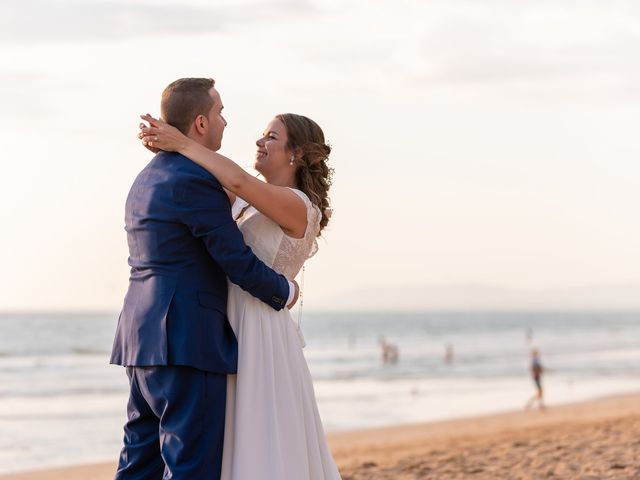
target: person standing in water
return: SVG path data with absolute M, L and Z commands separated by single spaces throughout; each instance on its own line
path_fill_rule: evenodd
M 542 375 L 545 370 L 541 363 L 539 349 L 532 349 L 530 371 L 537 390 L 533 397 L 526 403 L 525 409 L 531 408 L 536 400 L 538 401 L 539 409 L 544 410 L 545 409 L 542 383 L 541 382 Z

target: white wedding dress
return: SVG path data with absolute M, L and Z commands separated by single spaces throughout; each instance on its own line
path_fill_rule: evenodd
M 228 317 L 239 342 L 238 375 L 228 375 L 224 448 L 221 480 L 335 480 L 340 476 L 327 444 L 316 402 L 312 379 L 302 349 L 304 342 L 301 332 L 287 308 L 277 312 L 237 286 L 229 283 Z M 237 222 L 246 242 L 263 262 L 291 280 L 298 274 L 307 258 L 314 254 L 321 216 L 320 211 L 303 192 L 293 189 L 307 205 L 307 229 L 302 239 L 288 237 L 277 224 L 239 198 L 233 205 L 234 219 L 244 210 Z

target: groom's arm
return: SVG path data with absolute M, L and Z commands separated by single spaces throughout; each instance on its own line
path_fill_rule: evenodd
M 188 227 L 192 234 L 203 241 L 209 253 L 227 275 L 231 281 L 273 308 L 279 310 L 287 306 L 296 293 L 290 291 L 289 282 L 284 276 L 277 273 L 260 261 L 245 243 L 243 237 L 231 215 L 229 200 L 221 186 L 214 178 L 191 177 L 180 181 L 176 189 L 176 200 L 179 207 L 181 220 Z

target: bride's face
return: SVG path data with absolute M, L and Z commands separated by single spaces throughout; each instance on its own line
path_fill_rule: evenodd
M 274 118 L 268 125 L 262 137 L 256 141 L 257 148 L 255 165 L 255 169 L 265 177 L 281 169 L 290 168 L 290 159 L 291 153 L 287 147 L 288 138 L 286 128 L 281 120 Z

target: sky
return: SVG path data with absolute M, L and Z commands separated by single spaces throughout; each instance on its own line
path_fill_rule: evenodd
M 126 291 L 128 274 L 123 202 L 136 175 L 152 157 L 136 139 L 139 113 L 158 114 L 160 93 L 169 82 L 185 76 L 213 77 L 223 100 L 228 123 L 221 152 L 251 170 L 257 139 L 274 114 L 295 111 L 319 122 L 333 148 L 329 164 L 336 170 L 331 194 L 334 216 L 305 272 L 305 308 L 312 310 L 369 309 L 640 308 L 640 147 L 637 136 L 640 95 L 640 4 L 631 1 L 383 0 L 182 1 L 6 0 L 0 3 L 0 138 L 3 150 L 0 196 L 0 310 L 118 310 Z

